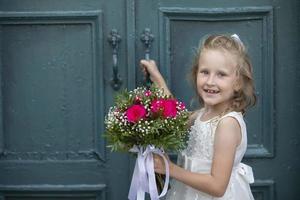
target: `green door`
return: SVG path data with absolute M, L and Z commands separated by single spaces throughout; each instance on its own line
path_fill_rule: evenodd
M 300 184 L 299 175 L 299 137 L 296 127 L 296 121 L 299 110 L 299 79 L 297 66 L 299 59 L 299 16 L 298 12 L 299 4 L 297 0 L 260 1 L 262 2 L 243 1 L 165 0 L 130 0 L 124 1 L 84 0 L 52 0 L 38 1 L 0 0 L 0 65 L 1 79 L 0 168 L 0 199 L 11 200 L 36 199 L 97 199 L 118 200 L 127 198 L 132 172 L 135 160 L 126 154 L 110 152 L 102 135 L 104 128 L 103 122 L 105 114 L 113 103 L 113 96 L 119 88 L 133 88 L 142 84 L 142 78 L 139 69 L 139 60 L 145 57 L 146 49 L 141 38 L 146 29 L 153 35 L 154 39 L 150 47 L 150 57 L 157 61 L 173 93 L 193 108 L 193 91 L 183 75 L 188 72 L 193 50 L 201 37 L 210 33 L 237 33 L 249 48 L 249 52 L 253 62 L 258 99 L 258 104 L 247 116 L 249 146 L 244 162 L 252 166 L 256 181 L 251 187 L 256 199 L 270 200 L 277 199 L 296 199 L 300 194 L 298 188 Z M 176 160 L 176 154 L 171 157 Z
M 126 10 L 126 4 L 122 1 L 57 1 L 47 0 L 42 2 L 32 1 L 8 1 L 0 0 L 0 23 L 1 109 L 0 154 L 0 199 L 10 200 L 33 199 L 124 199 L 128 193 L 129 171 L 129 160 L 126 154 L 112 154 L 106 148 L 105 141 L 102 136 L 104 115 L 110 105 L 114 90 L 109 83 L 112 76 L 112 54 L 113 50 L 108 40 L 111 29 L 117 29 L 122 38 L 120 45 L 119 68 L 119 73 L 123 80 L 123 87 L 127 87 L 127 58 L 125 54 L 126 48 L 126 27 L 125 22 Z

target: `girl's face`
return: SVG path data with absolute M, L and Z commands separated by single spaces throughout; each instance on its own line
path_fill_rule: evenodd
M 197 91 L 203 100 L 205 108 L 210 108 L 218 110 L 223 111 L 229 107 L 233 98 L 234 92 L 236 88 L 238 79 L 236 71 L 236 63 L 233 56 L 227 52 L 220 50 L 216 50 L 206 49 L 201 52 L 199 60 L 197 78 Z

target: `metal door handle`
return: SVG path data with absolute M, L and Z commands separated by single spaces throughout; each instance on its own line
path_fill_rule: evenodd
M 118 90 L 121 86 L 122 84 L 122 80 L 119 75 L 118 68 L 118 50 L 119 44 L 121 41 L 121 37 L 116 29 L 112 29 L 108 37 L 108 42 L 111 44 L 112 48 L 113 69 L 113 76 L 111 80 L 110 79 L 111 86 L 112 86 L 114 90 Z
M 150 59 L 150 55 L 151 45 L 154 39 L 154 35 L 152 34 L 150 29 L 149 28 L 145 28 L 142 34 L 141 33 L 141 38 L 140 38 L 145 47 L 145 59 L 148 60 Z M 146 77 L 144 81 L 144 84 L 148 87 L 150 87 L 151 83 L 150 77 L 148 73 L 147 73 Z

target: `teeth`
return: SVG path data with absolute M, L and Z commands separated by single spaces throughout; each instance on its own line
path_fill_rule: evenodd
M 217 93 L 217 91 L 213 90 L 205 90 L 209 93 Z

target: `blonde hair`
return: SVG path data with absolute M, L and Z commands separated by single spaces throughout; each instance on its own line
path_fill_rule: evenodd
M 237 73 L 239 86 L 240 89 L 234 92 L 233 100 L 230 108 L 227 110 L 234 111 L 245 113 L 246 109 L 250 107 L 255 105 L 256 101 L 255 89 L 254 87 L 253 72 L 251 63 L 245 47 L 239 38 L 235 36 L 219 35 L 210 35 L 203 40 L 200 44 L 196 52 L 192 66 L 190 77 L 194 86 L 197 92 L 197 81 L 198 65 L 201 54 L 204 50 L 221 50 L 226 52 L 230 54 L 236 58 L 237 68 Z M 201 96 L 199 96 L 200 103 L 203 103 Z

